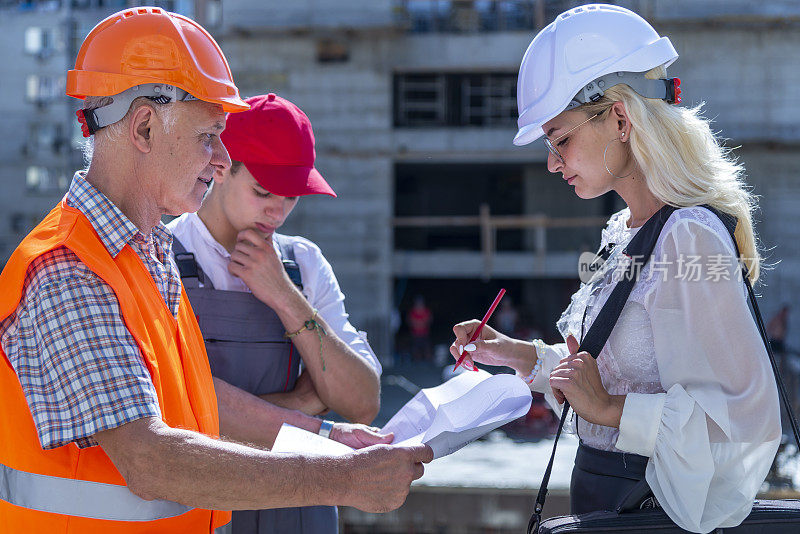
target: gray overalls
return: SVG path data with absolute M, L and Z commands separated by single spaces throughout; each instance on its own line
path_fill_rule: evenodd
M 213 375 L 250 393 L 258 395 L 292 390 L 298 376 L 301 359 L 284 335 L 285 329 L 276 313 L 248 292 L 216 290 L 209 278 L 204 275 L 191 252 L 187 251 L 176 238 L 173 243 L 173 251 L 186 292 L 198 321 L 205 343 Z M 336 507 L 313 506 L 308 507 L 245 511 L 234 511 L 231 525 L 233 534 L 326 534 L 338 532 L 338 516 Z M 285 236 L 274 234 L 273 238 L 279 246 L 284 267 L 294 283 L 302 290 L 302 282 L 291 243 Z

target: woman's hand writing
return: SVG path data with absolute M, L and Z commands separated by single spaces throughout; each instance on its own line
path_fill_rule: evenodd
M 508 366 L 526 375 L 530 373 L 536 363 L 535 350 L 531 343 L 509 337 L 497 331 L 485 324 L 477 340 L 471 342 L 475 346 L 475 350 L 470 350 L 462 363 L 468 369 L 474 368 L 474 362 L 495 366 Z M 470 340 L 474 332 L 481 323 L 477 320 L 471 320 L 454 325 L 453 330 L 456 339 L 450 347 L 450 352 L 457 361 L 460 357 L 462 348 L 470 344 Z

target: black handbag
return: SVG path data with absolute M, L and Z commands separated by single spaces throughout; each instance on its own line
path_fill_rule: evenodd
M 582 514 L 555 517 L 542 521 L 541 517 L 558 441 L 569 412 L 569 403 L 565 401 L 550 459 L 542 480 L 527 530 L 528 534 L 584 533 L 642 533 L 675 534 L 688 532 L 675 524 L 661 508 L 640 508 L 641 501 L 650 494 L 649 488 L 644 480 L 612 511 L 599 511 Z M 649 259 L 665 223 L 676 207 L 664 206 L 649 219 L 631 240 L 623 253 L 638 260 L 630 263 L 625 274 L 617 284 L 581 343 L 579 350 L 588 352 L 597 358 L 611 333 L 631 292 L 641 270 Z M 713 533 L 738 534 L 800 534 L 800 500 L 756 500 L 752 510 L 740 526 L 714 529 Z M 757 302 L 744 265 L 742 276 L 747 288 L 754 318 L 767 350 L 781 399 L 787 411 L 795 439 L 800 451 L 800 432 L 771 348 Z M 704 205 L 722 221 L 733 239 L 737 257 L 739 252 L 734 235 L 736 219 L 709 206 Z

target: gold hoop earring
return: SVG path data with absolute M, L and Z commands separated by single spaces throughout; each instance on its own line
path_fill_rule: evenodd
M 622 140 L 616 138 L 609 141 L 604 150 L 603 156 L 604 166 L 607 172 L 613 177 L 619 179 L 627 178 L 634 172 L 632 171 L 626 175 L 622 176 L 618 176 L 611 172 L 607 164 L 606 158 L 608 149 L 611 143 L 618 140 L 622 143 Z M 624 131 L 621 137 L 624 137 Z

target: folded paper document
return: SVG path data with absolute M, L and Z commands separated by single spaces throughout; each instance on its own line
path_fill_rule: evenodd
M 532 399 L 529 387 L 518 377 L 508 374 L 492 375 L 484 371 L 476 373 L 465 372 L 439 386 L 422 390 L 392 417 L 388 423 L 381 429 L 383 433 L 393 432 L 395 436 L 393 444 L 402 445 L 425 443 L 433 449 L 435 459 L 450 454 L 489 432 L 526 414 L 530 407 Z M 272 450 L 276 452 L 303 452 L 339 456 L 350 449 L 342 444 L 284 424 L 276 439 Z

